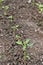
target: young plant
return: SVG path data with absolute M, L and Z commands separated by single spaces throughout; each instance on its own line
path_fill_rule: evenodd
M 12 21 L 13 17 L 11 14 L 8 18 L 9 19 Z
M 2 7 L 4 10 L 4 15 L 7 15 L 7 11 L 9 7 L 7 6 L 2 6 Z
M 24 60 L 25 62 L 27 58 L 30 59 L 30 58 L 26 51 L 27 47 L 27 46 L 32 47 L 33 45 L 34 44 L 30 44 L 30 39 L 26 39 L 23 41 L 22 42 L 19 38 L 16 42 L 16 44 L 23 46 L 22 47 L 23 52 L 24 50 Z
M 0 0 L 0 5 L 3 1 L 5 0 Z
M 16 39 L 19 40 L 21 37 L 18 35 L 16 35 Z
M 36 5 L 39 11 L 39 13 L 42 13 L 43 11 L 43 4 L 39 3 L 36 3 Z
M 14 33 L 17 29 L 18 30 L 19 25 L 16 25 L 11 27 L 14 31 Z

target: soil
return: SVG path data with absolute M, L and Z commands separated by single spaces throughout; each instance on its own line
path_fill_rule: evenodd
M 8 11 L 7 9 L 7 13 L 6 17 L 4 14 L 4 10 L 2 9 L 0 9 L 0 65 L 26 65 L 24 64 L 29 65 L 43 65 L 43 13 L 39 13 L 36 6 L 37 5 L 33 6 L 31 1 L 31 3 L 28 3 L 29 0 L 4 0 L 5 1 L 1 4 L 4 6 L 5 4 L 5 6 L 8 5 L 9 7 Z M 27 38 L 28 38 L 32 41 L 30 42 L 35 44 L 32 46 L 34 47 L 30 48 L 28 46 L 27 50 L 27 54 L 31 55 L 30 56 L 30 59 L 27 59 L 25 64 L 23 57 L 23 52 L 21 47 L 16 44 L 15 34 L 16 35 L 20 35 L 22 40 L 23 40 Z M 12 26 L 16 26 L 14 25 L 19 25 L 18 29 L 17 29 L 15 33 L 14 30 L 13 31 Z M 9 19 L 8 18 L 9 15 L 12 15 L 13 17 L 12 21 Z M 36 0 L 34 1 L 39 3 L 39 1 L 42 3 L 43 3 L 43 0 L 42 0 Z

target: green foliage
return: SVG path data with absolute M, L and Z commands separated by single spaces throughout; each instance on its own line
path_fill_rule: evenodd
M 22 45 L 22 49 L 25 50 L 26 50 L 26 48 L 28 44 L 30 41 L 31 40 L 27 39 L 24 41 L 19 40 L 15 43 L 18 44 Z
M 13 17 L 12 15 L 7 18 L 11 19 L 13 18 Z
M 26 58 L 30 59 L 30 56 L 28 55 L 26 55 Z
M 6 11 L 7 11 L 9 7 L 7 6 L 2 6 L 2 7 L 4 10 L 4 15 L 7 15 Z
M 0 0 L 0 4 L 1 3 L 5 0 Z
M 30 39 L 26 39 L 24 42 L 24 44 L 26 44 L 27 45 L 30 41 Z
M 30 43 L 28 45 L 31 49 L 34 43 Z
M 22 41 L 18 40 L 16 43 L 16 44 L 21 45 L 22 45 Z
M 10 19 L 12 21 L 13 20 L 13 16 L 11 15 L 7 18 Z
M 3 6 L 1 7 L 5 10 L 8 10 L 9 7 L 7 6 Z
M 16 35 L 16 38 L 17 40 L 21 38 L 19 35 Z
M 27 55 L 26 50 L 27 46 L 32 47 L 33 45 L 34 44 L 30 44 L 30 39 L 26 39 L 23 41 L 22 42 L 19 38 L 17 42 L 16 40 L 16 44 L 21 45 L 24 52 L 24 60 L 26 60 L 26 58 L 30 59 L 29 55 Z
M 19 25 L 16 25 L 11 27 L 14 31 L 14 32 L 18 29 Z
M 39 11 L 39 13 L 43 12 L 43 4 L 39 3 L 36 3 L 36 5 Z
M 0 8 L 2 8 L 2 2 L 5 0 L 0 0 Z
M 30 39 L 26 39 L 23 43 L 23 50 L 26 50 L 27 47 L 29 42 L 30 42 Z

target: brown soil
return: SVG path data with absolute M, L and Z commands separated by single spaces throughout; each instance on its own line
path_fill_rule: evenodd
M 4 5 L 8 5 L 9 7 L 8 12 L 7 10 L 7 15 L 6 16 L 2 13 L 4 13 L 3 9 L 0 9 L 0 53 L 2 57 L 0 59 L 0 65 L 25 65 L 24 63 L 23 56 L 23 52 L 21 47 L 15 44 L 16 40 L 15 39 L 15 35 L 17 34 L 20 35 L 22 40 L 26 39 L 27 38 L 31 39 L 31 43 L 35 43 L 34 44 L 32 48 L 27 48 L 27 54 L 31 55 L 30 56 L 30 60 L 27 59 L 26 61 L 26 65 L 39 65 L 43 65 L 43 13 L 39 13 L 36 6 L 33 7 L 32 5 L 32 1 L 31 3 L 28 3 L 28 0 L 6 0 L 1 4 Z M 16 25 L 19 25 L 19 27 L 17 31 L 15 32 L 17 33 L 15 33 L 11 27 Z M 9 15 L 12 15 L 13 16 L 13 20 L 11 22 L 8 18 Z M 35 2 L 38 2 L 41 1 L 39 2 L 43 3 L 43 0 L 39 0 L 35 0 Z M 38 24 L 42 24 L 40 26 L 36 25 Z

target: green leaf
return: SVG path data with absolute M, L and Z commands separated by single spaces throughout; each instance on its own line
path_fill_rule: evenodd
M 22 41 L 18 40 L 16 43 L 16 44 L 21 45 L 22 45 Z
M 6 11 L 5 13 L 4 11 L 4 15 L 7 15 Z
M 32 47 L 34 43 L 30 43 L 30 44 L 27 45 L 32 48 Z
M 36 4 L 39 8 L 43 8 L 43 4 L 39 3 L 36 3 Z
M 16 25 L 16 28 L 20 27 L 18 26 L 20 25 Z
M 39 13 L 43 12 L 43 4 L 39 3 L 36 3 L 37 8 L 38 6 L 39 12 Z
M 16 35 L 16 39 L 19 39 L 21 37 L 18 35 Z
M 13 18 L 13 17 L 12 15 L 7 18 L 11 19 Z
M 23 50 L 26 50 L 26 45 L 23 45 Z
M 8 10 L 9 7 L 7 6 L 3 6 L 1 7 L 5 10 Z
M 0 0 L 0 3 L 3 1 L 5 0 Z
M 43 4 L 39 4 L 39 7 L 42 8 L 43 8 Z
M 19 27 L 19 25 L 15 25 L 15 26 L 10 27 L 14 29 Z
M 30 59 L 30 56 L 28 55 L 27 54 L 26 58 Z
M 26 39 L 24 42 L 24 44 L 28 44 L 30 41 L 30 39 Z
M 14 29 L 15 29 L 15 26 L 10 27 Z
M 5 10 L 8 10 L 9 7 L 7 6 L 5 6 Z

